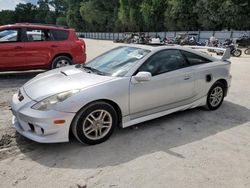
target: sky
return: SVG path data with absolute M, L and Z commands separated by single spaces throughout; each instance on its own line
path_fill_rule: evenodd
M 0 11 L 3 10 L 14 10 L 16 5 L 19 3 L 27 3 L 29 2 L 35 4 L 37 3 L 37 0 L 0 0 Z

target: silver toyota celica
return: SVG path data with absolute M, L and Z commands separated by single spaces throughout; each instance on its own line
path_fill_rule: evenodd
M 75 136 L 80 142 L 90 144 L 97 144 L 103 142 L 109 138 L 116 126 L 126 127 L 175 112 L 200 106 L 205 106 L 211 110 L 216 110 L 222 103 L 224 98 L 227 94 L 231 82 L 229 54 L 226 49 L 222 59 L 218 59 L 201 52 L 186 47 L 172 46 L 165 46 L 157 47 L 134 45 L 128 45 L 115 48 L 97 57 L 86 64 L 69 66 L 43 73 L 36 76 L 19 89 L 18 93 L 13 96 L 12 104 L 13 118 L 12 122 L 17 131 L 24 136 L 35 141 L 42 143 L 47 143 L 64 142 L 69 141 L 69 132 L 72 131 Z

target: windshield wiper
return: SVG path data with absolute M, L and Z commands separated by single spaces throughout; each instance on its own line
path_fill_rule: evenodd
M 82 65 L 83 70 L 84 69 L 92 71 L 90 72 L 96 73 L 100 75 L 105 75 L 107 74 L 103 72 L 91 67 L 85 66 L 87 65 Z

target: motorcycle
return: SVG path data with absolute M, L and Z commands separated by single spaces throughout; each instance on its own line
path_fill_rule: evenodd
M 206 46 L 211 47 L 218 47 L 223 45 L 219 42 L 219 40 L 214 37 L 209 37 L 211 38 L 207 41 L 206 42 Z M 215 50 L 212 49 L 208 49 L 208 52 L 213 52 L 214 54 Z
M 250 36 L 244 35 L 242 35 L 242 36 L 236 39 L 236 43 L 241 47 L 248 47 L 250 44 Z
M 233 41 L 232 39 L 226 39 L 224 43 L 222 44 L 223 45 L 218 47 L 225 48 L 230 48 L 230 52 L 232 56 L 236 57 L 240 57 L 242 53 L 242 49 L 241 51 L 238 47 L 237 49 L 237 46 Z M 217 56 L 218 55 L 222 55 L 224 53 L 220 51 L 216 51 Z
M 161 45 L 165 44 L 163 40 L 162 40 L 160 36 L 156 35 L 155 37 L 150 37 L 149 42 L 148 40 L 148 44 L 153 45 Z
M 171 38 L 167 37 L 163 40 L 165 44 L 174 44 L 174 40 Z

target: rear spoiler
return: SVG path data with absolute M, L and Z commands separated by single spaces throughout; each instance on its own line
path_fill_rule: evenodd
M 215 51 L 224 52 L 222 57 L 221 60 L 225 60 L 230 59 L 231 54 L 230 49 L 231 48 L 221 48 L 215 47 L 199 46 L 184 46 L 187 47 L 194 49 L 210 49 Z

